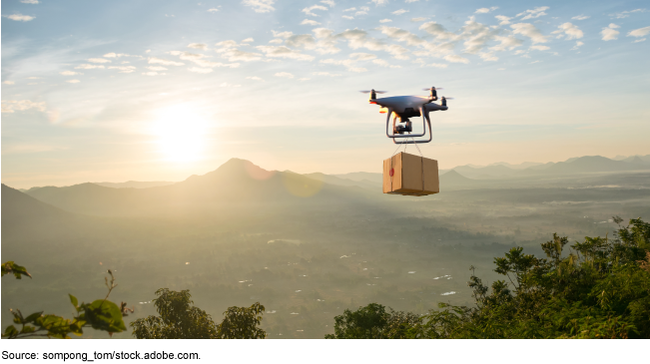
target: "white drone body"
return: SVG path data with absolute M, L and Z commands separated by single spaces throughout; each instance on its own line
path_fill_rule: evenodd
M 398 96 L 382 98 L 377 99 L 376 94 L 385 92 L 372 90 L 370 91 L 361 91 L 370 93 L 369 104 L 376 104 L 381 106 L 380 113 L 387 113 L 386 126 L 386 135 L 393 140 L 394 144 L 406 144 L 427 143 L 431 141 L 433 137 L 429 115 L 430 112 L 439 110 L 444 111 L 448 109 L 446 102 L 447 98 L 441 97 L 441 104 L 434 103 L 437 99 L 436 87 L 431 87 L 429 97 L 419 96 Z M 412 134 L 412 125 L 409 118 L 422 116 L 423 124 L 423 130 L 420 134 Z M 390 120 L 393 115 L 392 129 Z

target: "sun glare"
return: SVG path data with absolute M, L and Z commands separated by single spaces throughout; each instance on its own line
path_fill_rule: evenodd
M 190 162 L 199 160 L 204 157 L 207 141 L 207 135 L 209 124 L 208 120 L 197 112 L 193 107 L 184 104 L 169 107 L 159 110 L 156 114 L 152 127 L 152 133 L 157 137 L 156 142 L 159 147 L 159 152 L 163 155 L 165 160 L 173 162 Z

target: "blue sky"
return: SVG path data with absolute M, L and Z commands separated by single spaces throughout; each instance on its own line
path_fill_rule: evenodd
M 96 1 L 2 0 L 2 182 L 14 187 L 73 184 L 89 181 L 182 180 L 192 174 L 207 173 L 232 157 L 246 158 L 267 169 L 333 173 L 360 171 L 380 172 L 382 160 L 391 155 L 396 147 L 384 134 L 384 117 L 359 89 L 389 90 L 389 95 L 427 94 L 422 87 L 443 87 L 441 94 L 455 97 L 448 111 L 432 113 L 434 141 L 420 147 L 425 156 L 439 160 L 442 169 L 466 164 L 483 165 L 503 161 L 511 163 L 558 161 L 581 155 L 623 155 L 650 154 L 649 50 L 650 10 L 647 1 L 413 1 L 290 1 L 274 0 L 214 1 Z

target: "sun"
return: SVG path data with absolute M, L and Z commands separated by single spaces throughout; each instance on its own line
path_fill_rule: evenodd
M 208 134 L 209 124 L 208 120 L 197 112 L 195 108 L 190 105 L 184 104 L 167 107 L 156 111 L 156 116 L 152 124 L 152 134 L 156 137 L 155 141 L 159 148 L 159 151 L 163 156 L 166 161 L 175 162 L 191 162 L 200 160 L 204 157 L 208 140 Z

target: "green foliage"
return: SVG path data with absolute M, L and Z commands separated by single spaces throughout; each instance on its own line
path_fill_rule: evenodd
M 155 292 L 158 298 L 154 299 L 154 304 L 160 316 L 155 316 L 151 315 L 146 318 L 138 319 L 129 324 L 134 328 L 133 335 L 139 339 L 205 339 L 216 338 L 217 331 L 211 316 L 197 307 L 194 307 L 189 290 L 184 290 L 179 292 L 170 290 L 166 288 L 162 288 Z
M 154 304 L 160 316 L 151 315 L 146 318 L 138 319 L 129 324 L 134 328 L 133 335 L 139 339 L 215 339 L 219 338 L 230 339 L 242 338 L 249 339 L 266 338 L 266 332 L 258 327 L 262 319 L 261 316 L 265 309 L 260 303 L 255 303 L 250 308 L 232 306 L 225 312 L 226 318 L 217 326 L 211 316 L 199 308 L 194 306 L 188 289 L 179 292 L 170 290 L 164 287 L 155 292 L 158 298 L 154 299 Z
M 389 308 L 388 312 L 383 305 L 372 303 L 364 307 L 361 307 L 355 311 L 345 310 L 343 315 L 335 316 L 335 334 L 326 335 L 325 338 L 332 339 L 395 339 L 416 338 L 418 335 L 418 328 L 420 324 L 420 317 L 412 313 L 396 312 Z
M 524 253 L 521 247 L 512 248 L 504 257 L 495 258 L 495 271 L 508 279 L 495 281 L 489 289 L 473 272 L 468 283 L 476 303 L 475 307 L 455 306 L 441 303 L 437 311 L 433 310 L 421 318 L 411 314 L 400 314 L 413 319 L 404 320 L 398 335 L 392 336 L 389 324 L 394 313 L 386 312 L 384 306 L 374 303 L 353 312 L 346 310 L 344 314 L 335 318 L 335 333 L 326 338 L 383 338 L 396 337 L 419 338 L 650 338 L 650 225 L 640 219 L 632 219 L 626 227 L 621 225 L 622 219 L 615 217 L 614 221 L 620 225 L 613 238 L 585 237 L 584 241 L 573 244 L 568 254 L 564 249 L 569 239 L 554 234 L 553 239 L 540 245 L 548 258 L 540 258 Z
M 647 248 L 650 244 L 650 225 L 639 219 L 632 219 L 626 227 L 620 226 L 621 218 L 614 218 L 619 225 L 614 239 L 585 237 L 584 242 L 576 242 L 568 254 L 563 254 L 568 240 L 555 234 L 552 240 L 541 245 L 548 259 L 542 259 L 523 254 L 523 248 L 513 248 L 502 258 L 495 258 L 496 272 L 506 276 L 509 282 L 497 281 L 493 283 L 491 293 L 478 277 L 472 274 L 468 285 L 473 289 L 476 307 L 442 305 L 443 311 L 431 311 L 426 317 L 421 333 L 424 337 L 437 338 L 650 338 L 650 274 L 645 267 L 650 258 Z
M 17 265 L 12 261 L 8 261 L 4 263 L 3 263 L 1 267 L 1 276 L 4 276 L 6 274 L 14 274 L 15 278 L 17 279 L 21 279 L 23 274 L 24 275 L 25 275 L 31 278 L 32 278 L 30 274 L 27 272 L 25 267 Z
M 111 292 L 116 286 L 112 270 L 107 270 L 111 278 L 110 284 L 106 277 L 108 293 L 104 299 L 99 299 L 87 304 L 83 303 L 79 305 L 78 299 L 69 293 L 70 300 L 78 315 L 71 320 L 63 317 L 50 314 L 43 315 L 44 311 L 33 313 L 25 317 L 20 310 L 9 309 L 14 317 L 14 323 L 20 325 L 20 330 L 12 324 L 6 328 L 2 336 L 10 339 L 40 336 L 46 336 L 52 338 L 70 338 L 70 333 L 79 336 L 83 335 L 83 327 L 91 327 L 98 330 L 106 331 L 111 335 L 116 332 L 121 332 L 126 330 L 122 317 L 125 316 L 120 308 L 114 303 L 107 300 Z M 19 280 L 21 275 L 26 275 L 31 277 L 24 268 L 10 261 L 2 264 L 2 274 L 13 273 Z M 7 266 L 7 272 L 4 271 Z
M 262 339 L 266 337 L 266 332 L 257 326 L 262 322 L 262 315 L 266 307 L 257 302 L 247 308 L 234 306 L 230 307 L 224 312 L 225 318 L 217 327 L 217 337 L 221 339 Z

